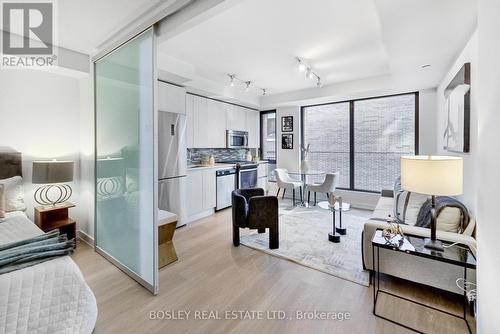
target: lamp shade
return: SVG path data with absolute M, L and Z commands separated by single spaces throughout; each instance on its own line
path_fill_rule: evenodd
M 32 183 L 37 184 L 64 183 L 73 181 L 74 161 L 34 161 L 33 164 L 32 179 Z
M 463 161 L 461 157 L 441 156 L 401 156 L 401 184 L 403 189 L 414 192 L 431 195 L 442 196 L 450 196 L 462 194 L 463 180 Z

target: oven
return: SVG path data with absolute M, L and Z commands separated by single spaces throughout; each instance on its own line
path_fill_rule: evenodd
M 246 165 L 237 166 L 238 174 L 238 188 L 243 189 L 250 188 L 254 188 L 257 186 L 258 172 L 258 166 L 254 164 L 244 164 Z
M 228 130 L 226 130 L 226 147 L 229 148 L 248 148 L 248 132 L 244 131 Z

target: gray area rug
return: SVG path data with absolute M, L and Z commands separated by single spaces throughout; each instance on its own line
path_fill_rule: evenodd
M 268 249 L 268 232 L 261 234 L 255 232 L 241 236 L 241 244 L 264 252 L 320 271 L 365 286 L 369 286 L 369 272 L 363 270 L 361 254 L 361 234 L 366 218 L 357 216 L 347 213 L 343 213 L 343 227 L 347 227 L 347 235 L 341 237 L 341 243 L 333 243 L 328 241 L 328 233 L 332 228 L 332 212 L 317 207 L 309 208 L 297 207 L 292 209 L 280 208 L 280 248 L 275 250 Z M 337 227 L 339 222 L 337 212 Z

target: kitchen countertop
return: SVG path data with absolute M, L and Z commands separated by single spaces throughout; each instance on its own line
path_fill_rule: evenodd
M 236 164 L 222 163 L 216 163 L 215 165 L 211 166 L 192 165 L 191 168 L 188 164 L 187 171 L 205 170 L 210 169 L 222 169 L 232 167 L 236 166 L 234 165 Z M 255 163 L 258 163 L 256 164 L 268 163 L 268 161 L 266 160 L 261 160 Z M 199 167 L 194 167 L 194 166 L 198 166 Z
M 177 215 L 173 213 L 163 210 L 159 209 L 158 212 L 158 226 L 160 226 L 177 221 Z

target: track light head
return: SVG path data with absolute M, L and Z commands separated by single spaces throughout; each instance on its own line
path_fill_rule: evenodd
M 246 85 L 245 90 L 247 92 L 249 92 L 251 83 L 251 81 L 246 81 L 245 84 Z
M 267 90 L 266 89 L 262 89 L 262 95 L 265 96 L 267 92 Z
M 316 86 L 319 88 L 322 86 L 320 78 L 318 76 Z
M 300 72 L 304 72 L 307 68 L 307 67 L 302 61 L 299 57 L 296 57 L 297 63 L 297 67 Z
M 228 75 L 230 79 L 230 86 L 233 87 L 234 87 L 235 83 L 234 82 L 235 75 L 233 74 L 228 74 Z
M 311 69 L 312 68 L 307 68 L 306 75 L 307 78 L 312 79 L 313 79 L 315 75 Z

